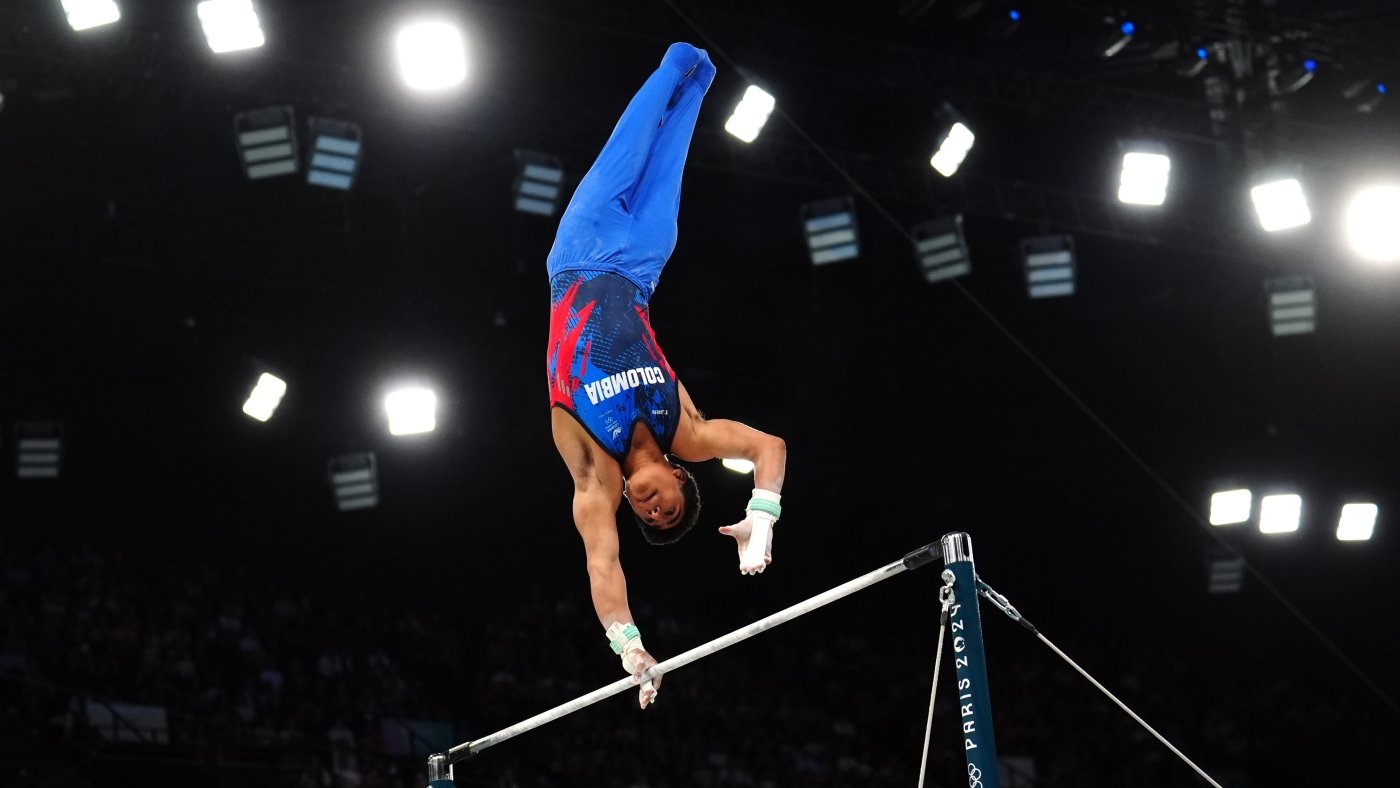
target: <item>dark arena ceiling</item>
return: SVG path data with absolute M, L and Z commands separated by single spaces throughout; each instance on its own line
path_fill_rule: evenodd
M 1400 267 L 1364 263 L 1346 246 L 1342 209 L 1357 186 L 1400 177 L 1400 99 L 1360 113 L 1344 92 L 1359 81 L 1400 83 L 1400 6 L 1380 1 L 1025 2 L 1008 32 L 1009 4 L 919 0 L 873 3 L 526 0 L 258 3 L 268 44 L 253 52 L 211 55 L 189 2 L 124 3 L 120 25 L 75 35 L 55 0 L 5 0 L 0 6 L 0 368 L 0 542 L 116 543 L 176 561 L 208 553 L 257 566 L 271 582 L 426 595 L 465 609 L 530 588 L 586 600 L 582 552 L 570 523 L 570 480 L 551 443 L 544 370 L 548 288 L 543 266 L 556 221 L 512 209 L 517 149 L 560 156 L 572 189 L 631 95 L 673 40 L 709 48 L 719 73 L 702 110 L 685 177 L 678 244 L 652 305 L 657 337 L 700 409 L 784 436 L 790 456 L 774 567 L 756 584 L 732 571 L 732 545 L 706 534 L 662 557 L 649 554 L 623 521 L 623 554 L 635 592 L 720 627 L 747 619 L 713 610 L 715 598 L 756 614 L 813 594 L 956 529 L 972 534 L 984 576 L 1082 653 L 1136 634 L 1190 659 L 1265 661 L 1283 652 L 1307 680 L 1350 695 L 1393 729 L 1400 716 L 1396 626 L 1400 452 Z M 249 181 L 240 167 L 233 116 L 273 104 L 360 125 L 363 165 L 350 192 L 310 187 L 299 177 Z M 398 20 L 417 10 L 445 11 L 463 26 L 471 72 L 461 90 L 424 97 L 399 84 L 389 43 Z M 1224 483 L 1303 495 L 1299 532 L 1269 537 L 1250 524 L 1214 529 L 1205 522 L 1210 493 Z M 804 203 L 852 194 L 862 243 L 858 260 L 813 267 L 799 216 Z M 1020 239 L 1052 233 L 1075 237 L 1078 287 L 1070 298 L 1029 300 L 1019 257 Z M 907 228 L 954 212 L 963 215 L 973 272 L 953 282 L 924 283 Z M 1283 166 L 1307 184 L 1313 223 L 1278 235 L 1260 231 L 1247 194 L 1254 173 Z M 1154 140 L 1173 157 L 1168 201 L 1158 209 L 1123 205 L 1115 198 L 1122 141 Z M 382 502 L 369 511 L 338 513 L 325 477 L 327 459 L 354 450 L 377 454 Z M 57 482 L 19 481 L 11 470 L 17 425 L 38 419 L 62 423 L 64 468 Z M 397 380 L 428 381 L 439 395 L 437 432 L 395 439 L 384 428 L 382 395 Z M 1271 336 L 1265 280 L 1306 276 L 1318 292 L 1318 330 L 1300 337 Z M 750 79 L 767 87 L 779 108 L 752 146 L 733 140 L 722 125 Z M 946 101 L 978 135 L 963 168 L 946 180 L 928 167 Z M 748 481 L 718 467 L 697 468 L 709 527 L 739 519 Z M 933 630 L 932 583 L 884 595 L 872 617 Z M 275 371 L 290 387 L 274 419 L 261 425 L 239 411 L 261 371 Z M 1336 511 L 1351 500 L 1375 502 L 1381 514 L 1370 542 L 1337 541 Z M 1249 564 L 1241 594 L 1206 593 L 1207 559 L 1225 551 Z M 1131 19 L 1136 33 L 1121 53 L 1103 58 L 1103 39 Z M 1276 88 L 1305 59 L 1318 65 L 1310 83 L 1291 93 Z M 1200 47 L 1210 64 L 1194 77 L 1177 73 Z

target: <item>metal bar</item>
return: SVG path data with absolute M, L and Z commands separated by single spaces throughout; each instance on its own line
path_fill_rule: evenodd
M 951 578 L 954 588 L 954 600 L 950 613 L 957 682 L 959 716 L 967 765 L 968 785 L 972 788 L 999 788 L 999 776 L 978 599 L 978 590 L 970 538 L 966 533 L 952 533 L 942 538 L 945 567 L 944 580 Z
M 903 558 L 739 629 L 657 664 L 644 673 L 642 681 L 656 678 L 781 624 L 910 569 L 914 569 L 941 557 L 941 543 L 933 543 L 910 553 Z M 429 771 L 439 779 L 433 781 L 433 788 L 449 788 L 451 771 L 443 767 L 460 762 L 485 749 L 612 696 L 638 687 L 632 677 L 626 677 L 483 738 L 457 745 L 445 753 L 432 756 L 429 760 Z

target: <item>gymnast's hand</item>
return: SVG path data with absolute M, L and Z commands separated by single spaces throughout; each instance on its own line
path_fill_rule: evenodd
M 734 525 L 719 527 L 719 533 L 736 538 L 739 560 L 739 569 L 742 574 L 751 575 L 762 573 L 766 566 L 772 562 L 771 556 L 773 532 L 773 520 L 762 513 L 750 510 L 742 521 Z
M 642 677 L 645 671 L 651 667 L 657 665 L 657 661 L 647 652 L 641 649 L 632 649 L 625 655 L 627 666 L 632 674 L 633 684 L 640 684 L 639 697 L 640 708 L 645 709 L 649 705 L 654 702 L 658 694 L 662 679 L 660 675 L 651 680 L 643 681 Z

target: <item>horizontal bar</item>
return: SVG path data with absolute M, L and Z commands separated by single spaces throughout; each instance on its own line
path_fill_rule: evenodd
M 909 569 L 916 568 L 938 554 L 938 545 L 930 545 L 878 569 L 664 661 L 647 670 L 642 681 L 654 679 L 758 634 Z M 562 704 L 488 736 L 453 747 L 447 754 L 449 763 L 458 763 L 483 750 L 612 696 L 638 687 L 631 677 L 625 677 L 569 702 Z

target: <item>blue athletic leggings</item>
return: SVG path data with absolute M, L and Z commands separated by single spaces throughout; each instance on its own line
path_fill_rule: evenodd
M 578 269 L 610 271 L 626 277 L 638 287 L 648 302 L 656 287 L 663 268 L 676 243 L 681 180 L 687 152 L 703 96 L 713 80 L 716 71 L 705 51 L 684 43 L 672 43 L 659 65 L 632 99 L 594 163 L 577 188 L 561 220 L 547 263 L 550 278 L 563 271 Z

